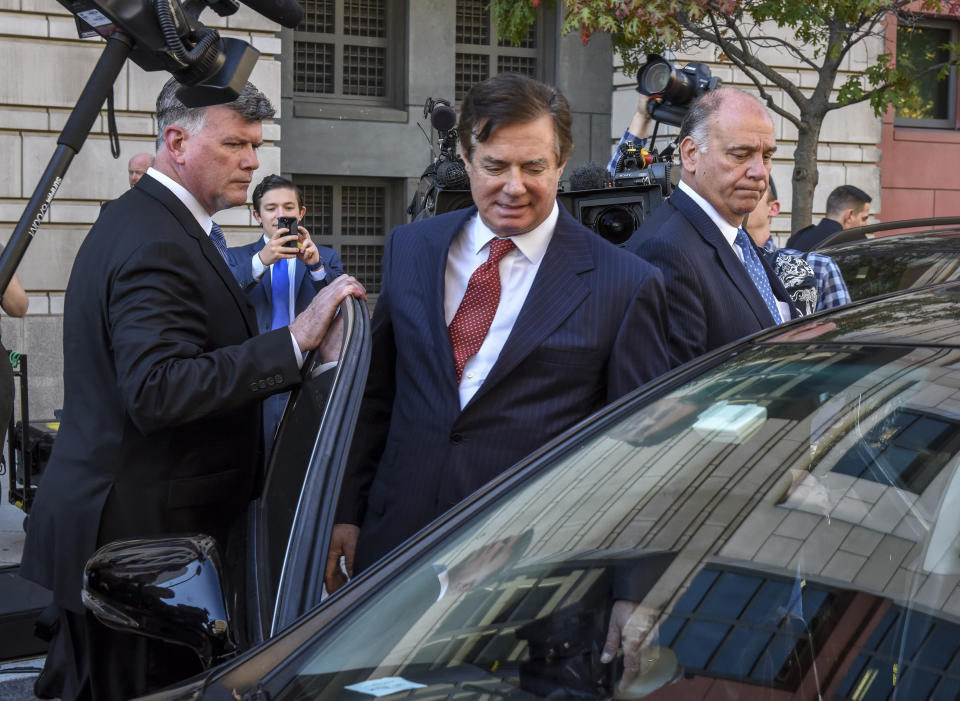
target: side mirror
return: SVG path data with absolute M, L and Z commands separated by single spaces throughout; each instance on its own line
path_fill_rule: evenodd
M 230 656 L 238 649 L 222 585 L 222 570 L 214 539 L 208 536 L 198 535 L 186 537 L 116 541 L 99 548 L 88 561 L 85 568 L 82 595 L 83 604 L 102 622 L 110 627 L 189 647 L 196 652 L 205 668 Z

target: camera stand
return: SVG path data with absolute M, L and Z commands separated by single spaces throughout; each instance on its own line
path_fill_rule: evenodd
M 123 33 L 115 33 L 106 41 L 106 46 L 85 86 L 58 139 L 58 145 L 33 193 L 7 245 L 0 256 L 0 291 L 5 291 L 30 243 L 35 235 L 74 157 L 80 150 L 104 103 L 113 90 L 113 85 L 132 49 L 132 41 Z

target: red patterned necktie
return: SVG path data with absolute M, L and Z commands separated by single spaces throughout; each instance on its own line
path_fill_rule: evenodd
M 478 352 L 488 332 L 498 307 L 501 291 L 499 268 L 499 261 L 516 246 L 510 239 L 495 238 L 490 242 L 488 260 L 477 267 L 470 278 L 463 298 L 455 315 L 448 328 L 455 358 L 458 385 L 462 378 L 464 366 L 468 359 Z

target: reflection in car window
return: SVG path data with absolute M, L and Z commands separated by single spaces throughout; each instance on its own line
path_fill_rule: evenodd
M 895 291 L 917 288 L 937 283 L 960 279 L 960 256 L 957 251 L 945 251 L 913 249 L 908 245 L 884 245 L 876 241 L 872 246 L 835 251 L 829 250 L 822 252 L 833 258 L 840 268 L 852 300 L 859 300 Z
M 769 698 L 761 689 L 777 689 L 805 698 L 880 699 L 897 683 L 904 698 L 927 698 L 908 690 L 930 690 L 954 699 L 960 676 L 956 637 L 949 658 L 935 658 L 924 640 L 953 633 L 960 618 L 960 529 L 957 424 L 960 419 L 960 352 L 935 348 L 774 346 L 745 352 L 666 396 L 625 407 L 614 422 L 482 512 L 351 613 L 311 649 L 281 698 L 359 699 L 385 695 L 436 699 L 458 697 L 611 697 L 620 676 L 618 665 L 599 662 L 613 601 L 625 598 L 641 604 L 634 614 L 645 635 L 640 676 L 629 687 L 630 695 L 662 699 L 700 690 L 694 697 Z

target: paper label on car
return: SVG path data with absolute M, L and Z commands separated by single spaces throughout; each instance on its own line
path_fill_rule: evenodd
M 387 677 L 345 686 L 346 689 L 362 693 L 369 694 L 376 697 L 386 696 L 403 691 L 420 688 L 424 688 L 426 685 L 410 681 L 400 677 Z

